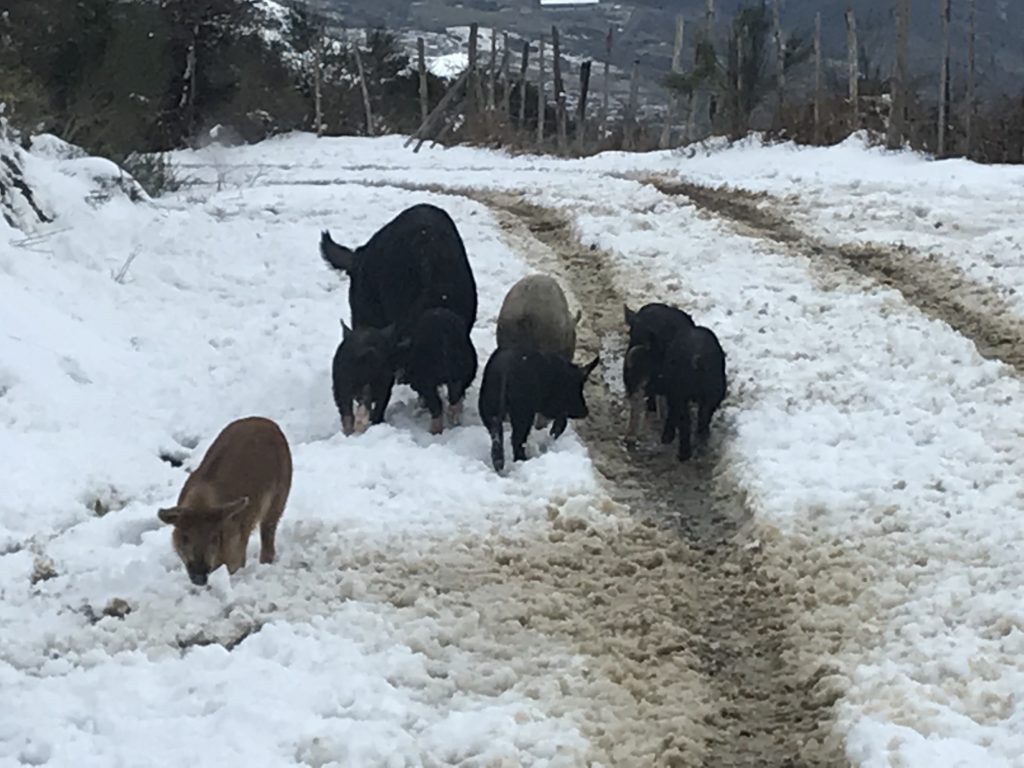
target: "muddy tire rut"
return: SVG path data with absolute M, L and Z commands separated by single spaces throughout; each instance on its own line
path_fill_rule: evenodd
M 807 257 L 827 272 L 849 269 L 877 283 L 896 290 L 928 317 L 945 323 L 974 343 L 981 356 L 1007 363 L 1020 374 L 1024 374 L 1024 322 L 995 290 L 974 280 L 957 268 L 903 246 L 856 245 L 830 246 L 797 228 L 781 211 L 782 204 L 767 195 L 730 187 L 710 187 L 688 182 L 646 176 L 642 180 L 667 196 L 683 196 L 699 208 L 733 223 L 745 234 L 779 243 L 791 251 Z
M 834 682 L 834 670 L 825 659 L 842 644 L 841 629 L 800 620 L 808 588 L 823 577 L 811 554 L 751 520 L 741 493 L 723 473 L 717 473 L 718 457 L 714 436 L 689 463 L 679 464 L 672 450 L 660 448 L 652 430 L 641 440 L 642 447 L 628 451 L 622 441 L 624 418 L 622 398 L 613 385 L 620 377 L 624 339 L 623 296 L 617 288 L 609 256 L 581 245 L 563 214 L 533 205 L 514 195 L 473 192 L 469 195 L 491 208 L 512 244 L 538 269 L 556 274 L 571 290 L 570 300 L 583 310 L 577 342 L 577 360 L 602 353 L 603 378 L 595 376 L 588 389 L 589 418 L 574 422 L 611 497 L 649 524 L 671 531 L 686 549 L 692 600 L 675 604 L 675 615 L 661 617 L 679 628 L 679 646 L 692 655 L 710 695 L 702 716 L 706 732 L 700 760 L 685 765 L 722 766 L 846 766 L 839 738 L 833 732 L 833 706 L 840 692 Z

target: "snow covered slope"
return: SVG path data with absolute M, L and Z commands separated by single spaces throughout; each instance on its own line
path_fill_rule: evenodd
M 637 736 L 662 698 L 685 707 L 664 723 L 689 741 L 674 765 L 701 765 L 710 686 L 697 665 L 642 685 L 622 678 L 622 649 L 600 654 L 550 631 L 529 617 L 595 622 L 600 609 L 574 602 L 547 582 L 510 587 L 524 561 L 495 554 L 499 542 L 583 543 L 569 555 L 544 549 L 544 558 L 591 560 L 608 575 L 616 568 L 591 546 L 628 537 L 629 523 L 600 490 L 584 447 L 571 432 L 552 445 L 536 433 L 537 456 L 500 479 L 487 467 L 487 437 L 470 406 L 465 426 L 433 439 L 409 392 L 400 391 L 387 423 L 358 438 L 341 438 L 330 392 L 329 365 L 347 307 L 345 282 L 322 265 L 314 247 L 320 228 L 354 246 L 407 204 L 429 199 L 453 212 L 481 285 L 481 319 L 473 337 L 483 360 L 493 347 L 494 318 L 505 289 L 530 268 L 510 249 L 492 212 L 459 192 L 504 189 L 570 216 L 581 242 L 604 250 L 629 301 L 675 300 L 718 332 L 729 358 L 730 395 L 713 430 L 722 454 L 717 472 L 740 488 L 763 536 L 783 541 L 820 571 L 800 574 L 797 626 L 836 670 L 821 686 L 839 691 L 836 729 L 854 766 L 1024 766 L 1024 479 L 1024 386 L 1009 365 L 981 358 L 971 342 L 887 288 L 713 219 L 687 201 L 621 175 L 655 172 L 785 194 L 806 184 L 816 200 L 802 224 L 820 228 L 819 205 L 850 214 L 827 219 L 835 239 L 860 237 L 872 207 L 849 202 L 858 187 L 891 185 L 869 198 L 957 211 L 924 178 L 943 166 L 848 146 L 828 150 L 740 147 L 690 159 L 671 153 L 561 161 L 460 149 L 404 152 L 401 138 L 326 140 L 295 136 L 230 150 L 180 153 L 175 162 L 209 184 L 158 202 L 94 198 L 94 183 L 60 159 L 32 156 L 26 170 L 57 219 L 47 239 L 16 247 L 23 234 L 0 229 L 0 437 L 7 491 L 0 500 L 0 681 L 10 717 L 0 718 L 0 758 L 52 765 L 131 764 L 148 748 L 152 764 L 349 765 L 659 765 Z M 295 492 L 282 521 L 278 564 L 215 577 L 205 593 L 190 587 L 156 518 L 224 422 L 251 412 L 276 418 L 291 441 L 296 461 Z M 1016 170 L 947 166 L 966 178 L 961 222 L 995 222 L 1019 183 Z M 485 603 L 462 603 L 459 563 L 491 562 Z M 971 261 L 952 225 L 929 234 L 945 254 Z M 908 216 L 873 235 L 886 242 L 923 234 Z M 637 597 L 627 610 L 652 615 L 651 641 L 672 616 Z M 658 573 L 655 591 L 682 592 L 684 581 Z M 996 260 L 993 279 L 1013 282 L 1012 264 Z M 672 625 L 672 642 L 694 650 L 699 643 Z

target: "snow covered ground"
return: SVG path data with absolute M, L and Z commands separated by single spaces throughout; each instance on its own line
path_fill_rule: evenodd
M 595 531 L 621 531 L 624 518 L 603 499 L 582 444 L 570 433 L 503 479 L 488 470 L 486 433 L 475 422 L 475 386 L 465 426 L 432 439 L 408 392 L 399 395 L 387 423 L 356 439 L 341 438 L 330 393 L 329 364 L 347 308 L 345 284 L 318 261 L 314 237 L 324 227 L 349 244 L 359 244 L 394 213 L 417 200 L 435 200 L 452 212 L 466 241 L 481 290 L 481 318 L 473 337 L 483 360 L 493 346 L 493 322 L 504 290 L 529 268 L 504 243 L 489 210 L 452 193 L 409 191 L 418 186 L 512 190 L 571 215 L 581 240 L 611 254 L 619 283 L 632 302 L 674 300 L 719 333 L 733 380 L 714 432 L 724 446 L 721 472 L 739 484 L 757 521 L 821 561 L 822 581 L 804 584 L 803 624 L 835 627 L 835 643 L 820 651 L 838 666 L 838 726 L 854 766 L 1024 766 L 1024 424 L 1022 383 L 1007 366 L 980 358 L 971 343 L 889 291 L 854 276 L 828 275 L 805 259 L 733 231 L 685 202 L 610 173 L 653 171 L 799 198 L 807 226 L 840 242 L 872 238 L 933 248 L 979 276 L 1012 287 L 1019 273 L 1019 231 L 1009 213 L 1022 172 L 844 146 L 826 150 L 742 146 L 685 159 L 672 152 L 561 161 L 464 149 L 403 151 L 401 138 L 326 140 L 295 136 L 231 150 L 179 153 L 180 168 L 205 184 L 155 203 L 86 202 L 93 183 L 62 161 L 36 157 L 28 170 L 63 230 L 30 248 L 11 245 L 23 235 L 0 228 L 0 438 L 8 481 L 0 506 L 0 679 L 11 718 L 0 718 L 0 758 L 52 765 L 130 763 L 144 744 L 165 762 L 338 765 L 582 765 L 588 748 L 583 687 L 600 665 L 556 637 L 519 623 L 489 626 L 478 610 L 454 611 L 411 563 L 443 563 L 447 551 L 472 560 L 485 536 L 545 539 L 559 515 L 574 514 Z M 160 454 L 194 465 L 223 423 L 251 412 L 276 418 L 290 439 L 296 461 L 294 493 L 282 522 L 278 563 L 219 577 L 206 593 L 189 586 L 154 510 L 173 499 L 185 474 Z M 102 614 L 115 597 L 131 608 L 124 618 Z
M 1020 317 L 1024 317 L 1024 231 L 1019 218 L 1024 206 L 1024 166 L 986 166 L 959 159 L 935 160 L 916 153 L 895 152 L 867 144 L 864 136 L 853 136 L 837 147 L 813 148 L 782 144 L 766 147 L 752 138 L 730 148 L 717 146 L 671 166 L 651 155 L 647 160 L 649 166 L 706 185 L 726 185 L 769 194 L 775 199 L 763 203 L 776 206 L 800 228 L 829 245 L 855 245 L 908 246 L 941 264 L 948 264 L 998 293 Z M 634 159 L 620 154 L 617 162 L 610 157 L 604 162 L 632 169 L 638 165 Z

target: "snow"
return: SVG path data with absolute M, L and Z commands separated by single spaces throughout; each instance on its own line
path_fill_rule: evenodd
M 314 240 L 322 227 L 341 231 L 355 245 L 411 201 L 408 192 L 363 187 L 338 198 L 328 189 L 260 188 L 156 205 L 115 198 L 98 204 L 77 163 L 33 157 L 29 175 L 67 229 L 50 237 L 44 253 L 29 253 L 5 241 L 0 249 L 0 416 L 6 490 L 0 508 L 0 581 L 4 586 L 0 675 L 5 694 L 3 757 L 91 766 L 134 761 L 142 743 L 169 762 L 281 764 L 319 751 L 345 764 L 406 764 L 400 755 L 471 756 L 483 761 L 578 747 L 582 740 L 570 719 L 547 715 L 509 679 L 484 692 L 452 690 L 436 673 L 438 654 L 451 675 L 482 668 L 507 679 L 503 664 L 461 647 L 460 636 L 473 636 L 472 620 L 438 617 L 427 589 L 410 609 L 365 594 L 377 558 L 411 557 L 498 526 L 510 535 L 547 518 L 550 498 L 593 497 L 596 487 L 584 449 L 570 433 L 557 442 L 530 441 L 545 452 L 499 479 L 489 467 L 487 433 L 474 422 L 476 390 L 470 392 L 465 425 L 432 439 L 409 391 L 397 392 L 388 422 L 357 439 L 342 438 L 330 390 L 329 365 L 348 311 L 344 283 L 320 263 Z M 253 412 L 280 422 L 295 456 L 295 482 L 279 535 L 280 562 L 267 568 L 253 563 L 229 580 L 222 572 L 209 593 L 194 593 L 154 513 L 173 501 L 185 475 L 227 421 Z M 441 203 L 457 217 L 474 259 L 482 314 L 473 338 L 484 360 L 493 346 L 494 317 L 505 287 L 526 273 L 525 265 L 503 247 L 486 212 L 460 199 L 413 195 Z M 562 651 L 537 640 L 537 658 L 558 667 L 573 663 Z M 232 637 L 263 627 L 230 654 L 220 646 L 181 648 Z M 132 609 L 125 618 L 92 621 L 114 597 Z M 33 585 L 31 575 L 47 562 L 56 575 Z M 131 254 L 137 255 L 121 284 L 111 278 Z M 159 454 L 180 456 L 186 468 L 174 469 Z
M 914 152 L 889 150 L 869 143 L 865 134 L 857 134 L 835 147 L 814 148 L 785 143 L 765 146 L 756 136 L 729 147 L 723 141 L 682 161 L 679 152 L 652 153 L 639 162 L 621 152 L 602 161 L 602 166 L 635 169 L 641 164 L 648 169 L 675 174 L 706 185 L 726 184 L 751 191 L 770 193 L 784 211 L 800 228 L 829 245 L 872 244 L 909 246 L 933 259 L 962 271 L 979 283 L 994 288 L 1019 316 L 1024 318 L 1024 295 L 1018 290 L 1024 279 L 1024 235 L 1017 218 L 1024 203 L 1024 166 L 981 165 L 961 159 L 936 160 Z
M 506 288 L 531 269 L 507 246 L 487 209 L 456 194 L 462 188 L 514 190 L 571 216 L 581 241 L 608 252 L 630 302 L 676 301 L 719 334 L 728 356 L 731 392 L 712 431 L 722 447 L 721 473 L 735 479 L 759 525 L 813 554 L 823 570 L 799 623 L 836 628 L 837 641 L 823 650 L 841 682 L 837 725 L 853 766 L 1024 765 L 1024 515 L 1024 386 L 1012 368 L 980 357 L 971 342 L 886 289 L 858 277 L 826 275 L 819 264 L 736 230 L 621 173 L 673 173 L 708 185 L 729 184 L 783 198 L 800 224 L 832 242 L 907 242 L 1002 286 L 1018 285 L 1022 171 L 874 149 L 856 139 L 826 150 L 746 142 L 695 153 L 608 154 L 577 162 L 464 149 L 402 150 L 403 137 L 331 140 L 296 134 L 247 147 L 178 153 L 181 170 L 211 184 L 158 201 L 94 196 L 103 162 L 49 150 L 27 155 L 26 170 L 48 209 L 61 212 L 42 252 L 13 247 L 20 233 L 0 228 L 0 444 L 8 479 L 0 507 L 0 680 L 10 718 L 0 722 L 0 756 L 35 763 L 98 765 L 135 761 L 142 745 L 165 762 L 343 765 L 500 764 L 577 765 L 589 749 L 578 698 L 562 706 L 554 680 L 589 677 L 579 651 L 544 633 L 519 629 L 506 637 L 474 610 L 456 611 L 416 568 L 479 551 L 481 536 L 545 538 L 552 507 L 571 507 L 597 527 L 622 525 L 603 502 L 586 450 L 571 431 L 554 444 L 532 436 L 533 458 L 500 478 L 491 471 L 471 388 L 464 426 L 431 438 L 409 392 L 399 389 L 387 423 L 348 440 L 339 434 L 327 370 L 347 311 L 346 282 L 320 264 L 313 239 L 322 228 L 354 246 L 409 203 L 434 200 L 453 214 L 467 243 L 480 288 L 481 315 L 473 337 L 482 361 L 493 347 L 495 314 Z M 297 476 L 279 536 L 280 562 L 216 576 L 207 592 L 190 587 L 155 516 L 226 421 L 254 412 L 279 420 L 293 447 Z M 125 618 L 100 617 L 114 597 L 131 606 Z M 123 283 L 111 278 L 135 254 Z M 178 470 L 159 458 L 161 453 L 185 460 Z
M 458 77 L 464 71 L 468 65 L 468 54 L 456 52 L 435 57 L 431 59 L 427 64 L 428 71 L 437 77 L 447 79 Z

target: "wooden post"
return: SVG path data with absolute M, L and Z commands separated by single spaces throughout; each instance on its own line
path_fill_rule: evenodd
M 551 31 L 552 37 L 552 65 L 553 83 L 556 111 L 557 146 L 559 153 L 563 153 L 566 148 L 565 121 L 565 96 L 561 70 L 559 33 L 557 27 L 552 25 Z
M 502 116 L 503 121 L 507 126 L 511 121 L 511 101 L 510 58 L 511 54 L 509 46 L 509 35 L 506 31 L 503 35 L 503 50 L 501 67 L 503 88 L 502 99 Z
M 892 93 L 892 112 L 890 116 L 887 145 L 891 149 L 896 149 L 902 146 L 906 136 L 909 99 L 908 62 L 908 51 L 910 20 L 910 0 L 898 0 L 896 68 Z
M 443 116 L 445 111 L 456 99 L 466 85 L 470 74 L 467 68 L 450 87 L 426 119 L 418 128 L 415 133 L 404 142 L 403 147 L 407 147 L 419 138 L 414 152 L 418 152 L 420 147 L 433 128 Z
M 520 130 L 525 129 L 525 111 L 527 96 L 527 74 L 530 44 L 528 40 L 524 40 L 522 53 L 519 83 L 519 101 L 518 126 Z
M 821 144 L 822 140 L 821 123 L 822 89 L 823 74 L 822 69 L 821 28 L 821 15 L 819 11 L 815 17 L 814 43 L 815 73 L 815 89 L 813 111 L 814 137 L 814 144 Z
M 325 32 L 322 26 L 318 26 L 316 39 L 313 48 L 314 86 L 314 94 L 315 128 L 317 137 L 321 137 L 323 133 L 322 90 L 323 64 L 323 54 L 325 43 Z
M 592 63 L 590 60 L 582 62 L 580 74 L 581 81 L 576 130 L 577 148 L 578 153 L 583 154 L 585 147 L 586 125 L 586 108 Z
M 359 82 L 362 94 L 366 124 L 367 136 L 374 136 L 373 120 L 370 100 L 368 92 L 362 60 L 359 50 L 358 43 L 353 48 L 353 53 L 356 63 Z
M 681 70 L 681 54 L 683 46 L 685 25 L 685 20 L 682 14 L 677 14 L 676 19 L 675 35 L 671 68 L 672 73 L 679 74 Z M 679 100 L 677 95 L 673 92 L 670 96 L 666 116 L 666 120 L 659 141 L 659 148 L 666 149 L 670 147 L 672 127 Z
M 468 83 L 469 91 L 469 99 L 470 111 L 474 116 L 479 113 L 481 105 L 480 92 L 480 86 L 478 66 L 478 24 L 474 22 L 470 26 L 470 31 L 468 55 L 468 63 L 469 79 Z
M 600 138 L 603 139 L 610 116 L 610 64 L 613 48 L 613 27 L 610 25 L 608 29 L 606 40 L 606 52 L 604 66 L 603 97 L 599 126 Z
M 708 42 L 712 43 L 714 39 L 715 15 L 715 0 L 706 0 L 705 23 L 705 34 Z M 708 134 L 713 130 L 713 113 L 714 97 L 713 93 L 707 93 L 707 106 Z
M 540 150 L 543 145 L 544 137 L 545 109 L 546 109 L 545 92 L 544 39 L 543 34 L 538 41 L 538 64 L 539 68 L 538 77 L 537 128 L 537 149 Z
M 628 116 L 624 128 L 623 145 L 623 149 L 628 150 L 635 149 L 637 127 L 638 123 L 637 119 L 639 80 L 639 60 L 635 59 L 633 64 L 628 105 Z
M 785 87 L 785 44 L 782 33 L 781 20 L 780 0 L 773 0 L 773 16 L 774 38 L 776 50 L 776 89 L 777 93 L 776 124 L 777 128 L 782 128 Z
M 848 93 L 850 113 L 850 129 L 852 133 L 860 128 L 859 111 L 859 64 L 857 44 L 856 21 L 853 9 L 849 7 L 846 12 L 848 59 Z
M 418 62 L 419 84 L 419 96 L 421 112 L 421 122 L 425 122 L 429 114 L 429 104 L 427 72 L 425 60 L 425 43 L 424 38 L 418 36 L 417 41 Z
M 497 63 L 497 36 L 495 31 L 492 27 L 491 32 L 491 50 L 488 87 L 487 97 L 488 101 L 487 107 L 489 112 L 493 113 L 496 108 L 496 85 Z
M 976 39 L 975 0 L 968 0 L 968 44 L 967 83 L 966 106 L 964 122 L 965 140 L 965 148 L 964 155 L 969 158 L 973 155 L 973 135 L 975 103 L 975 51 Z
M 745 113 L 743 72 L 745 62 L 743 41 L 749 39 L 747 31 L 749 26 L 745 23 L 739 33 L 736 45 L 736 65 L 735 98 L 732 108 L 732 133 L 734 138 L 739 139 L 745 134 L 746 117 Z
M 946 153 L 946 134 L 949 97 L 949 77 L 950 41 L 949 37 L 950 19 L 950 0 L 940 0 L 940 7 L 942 35 L 942 42 L 940 68 L 939 103 L 938 115 L 937 148 L 936 153 L 937 157 L 944 157 Z

